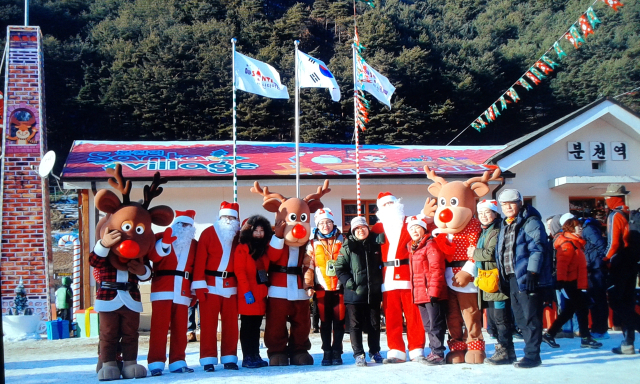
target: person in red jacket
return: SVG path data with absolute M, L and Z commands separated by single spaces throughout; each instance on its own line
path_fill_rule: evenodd
M 431 230 L 435 228 L 433 224 L 433 218 L 428 218 L 421 215 L 407 218 L 407 229 L 411 237 L 411 242 L 407 244 L 411 259 L 411 285 L 414 304 L 418 306 L 424 329 L 428 336 L 431 352 L 423 362 L 428 365 L 441 365 L 445 364 L 444 352 L 446 348 L 444 341 L 446 330 L 446 311 L 447 287 L 444 276 L 445 266 L 445 256 L 434 238 L 430 236 Z M 439 237 L 445 244 L 441 244 L 447 249 L 447 253 L 453 253 L 454 249 L 452 245 L 447 243 L 446 237 Z
M 170 227 L 162 234 L 157 234 L 156 248 L 149 253 L 149 258 L 153 263 L 153 274 L 150 298 L 152 306 L 151 328 L 149 344 L 148 367 L 152 376 L 161 376 L 165 366 L 167 335 L 171 329 L 169 357 L 169 371 L 175 373 L 194 372 L 185 362 L 187 339 L 188 307 L 191 301 L 190 275 L 193 271 L 196 247 L 194 220 L 196 212 L 192 210 L 186 211 L 176 211 L 176 216 Z
M 220 360 L 225 369 L 237 370 L 238 317 L 237 298 L 237 282 L 234 272 L 233 252 L 237 242 L 237 234 L 240 228 L 239 215 L 239 207 L 237 203 L 222 202 L 219 212 L 219 220 L 203 231 L 199 239 L 196 254 L 193 281 L 191 287 L 196 293 L 201 311 L 201 326 L 200 363 L 206 372 L 215 372 L 214 366 L 218 363 L 217 336 L 219 316 L 221 320 L 221 356 Z
M 267 286 L 268 280 L 267 273 L 270 261 L 266 255 L 267 248 L 273 234 L 269 221 L 261 215 L 253 215 L 244 222 L 239 235 L 239 243 L 234 252 L 234 270 L 238 284 L 238 310 L 241 322 L 240 335 L 240 340 L 243 356 L 242 367 L 251 368 L 267 367 L 268 363 L 261 358 L 259 351 L 260 329 L 266 310 L 268 288 Z
M 543 341 L 553 348 L 560 348 L 554 338 L 564 323 L 571 319 L 575 312 L 577 315 L 581 338 L 581 347 L 597 349 L 603 345 L 592 338 L 588 326 L 588 302 L 586 292 L 588 286 L 587 265 L 584 250 L 585 240 L 581 239 L 582 226 L 576 218 L 570 218 L 563 222 L 561 221 L 563 232 L 557 236 L 553 244 L 556 252 L 556 261 L 557 285 L 562 294 L 566 299 L 564 309 L 542 337 Z

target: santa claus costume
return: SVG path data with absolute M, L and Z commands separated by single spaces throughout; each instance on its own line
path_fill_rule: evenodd
M 407 227 L 406 218 L 404 214 L 404 207 L 395 196 L 388 192 L 378 194 L 377 204 L 378 210 L 377 216 L 381 220 L 371 228 L 376 233 L 385 233 L 385 241 L 382 245 L 383 277 L 382 291 L 383 295 L 383 309 L 385 314 L 387 342 L 390 349 L 383 363 L 396 363 L 406 361 L 405 343 L 402 336 L 403 330 L 403 313 L 406 320 L 409 357 L 411 361 L 420 361 L 424 359 L 425 336 L 419 310 L 413 302 L 410 279 L 410 257 L 407 245 L 411 240 Z
M 162 234 L 157 235 L 158 239 L 155 247 L 148 256 L 153 263 L 153 274 L 150 298 L 152 305 L 151 330 L 149 343 L 148 366 L 152 376 L 161 375 L 165 367 L 166 355 L 167 334 L 171 329 L 169 356 L 169 370 L 176 373 L 193 372 L 193 368 L 188 368 L 185 360 L 187 340 L 188 307 L 191 301 L 191 287 L 190 278 L 193 271 L 197 243 L 194 239 L 195 234 L 194 219 L 196 211 L 190 210 L 185 211 L 176 211 L 176 216 L 171 226 Z
M 233 256 L 240 224 L 238 220 L 239 214 L 239 207 L 237 203 L 222 202 L 219 212 L 219 220 L 202 232 L 198 242 L 192 283 L 191 288 L 195 291 L 200 303 L 201 317 L 200 361 L 206 372 L 214 372 L 214 366 L 218 364 L 217 336 L 219 315 L 221 319 L 221 354 L 220 361 L 226 369 L 238 369 L 237 362 L 238 325 L 237 290 L 237 282 L 234 272 L 234 263 Z

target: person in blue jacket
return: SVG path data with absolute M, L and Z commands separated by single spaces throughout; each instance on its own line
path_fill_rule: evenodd
M 588 295 L 593 301 L 593 305 L 590 310 L 592 322 L 591 329 L 591 334 L 594 339 L 609 339 L 608 328 L 609 306 L 608 306 L 606 290 L 606 271 L 602 267 L 602 260 L 606 253 L 607 243 L 606 239 L 603 235 L 601 222 L 594 218 L 587 218 L 583 224 L 583 228 L 582 237 L 586 242 L 584 253 L 586 257 L 589 283 Z
M 518 368 L 532 368 L 541 365 L 540 350 L 543 328 L 542 324 L 544 292 L 555 285 L 552 273 L 552 254 L 544 224 L 538 211 L 534 208 L 523 204 L 522 194 L 514 189 L 504 189 L 497 198 L 505 218 L 499 234 L 496 249 L 496 259 L 500 275 L 501 291 L 508 292 L 511 299 L 516 322 L 521 327 L 525 344 L 524 350 L 525 356 L 513 365 Z

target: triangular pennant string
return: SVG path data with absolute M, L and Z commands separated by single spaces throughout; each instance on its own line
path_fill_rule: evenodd
M 618 11 L 618 8 L 623 6 L 625 4 L 623 4 L 618 0 L 601 0 L 606 4 L 610 6 L 610 7 L 614 9 L 614 11 Z
M 499 100 L 501 104 L 501 108 L 502 110 L 506 110 L 507 108 L 507 101 L 504 96 L 501 96 Z
M 560 46 L 558 42 L 556 41 L 553 46 L 554 49 L 558 57 L 558 60 L 562 60 L 563 57 L 568 56 Z
M 555 69 L 555 68 L 560 65 L 549 58 L 545 55 L 544 54 L 541 58 L 542 62 L 543 61 L 553 69 Z
M 600 23 L 601 23 L 592 7 L 589 7 L 589 8 L 586 13 L 588 19 L 594 29 L 595 29 L 596 25 Z
M 546 75 L 551 74 L 549 73 L 553 72 L 553 69 L 541 61 L 539 61 L 534 64 L 537 68 L 538 68 Z
M 586 15 L 584 13 L 579 19 L 579 23 L 580 29 L 581 31 L 584 36 L 585 40 L 589 34 L 594 34 L 594 32 L 593 28 L 588 20 Z
M 520 78 L 520 79 L 517 83 L 522 86 L 527 90 L 530 90 L 534 88 L 523 78 Z

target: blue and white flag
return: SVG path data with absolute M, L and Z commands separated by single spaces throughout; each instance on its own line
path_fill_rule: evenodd
M 332 73 L 322 61 L 312 57 L 298 50 L 298 80 L 300 88 L 325 88 L 329 89 L 333 101 L 338 102 L 341 96 L 339 87 Z
M 366 63 L 362 57 L 357 55 L 356 68 L 357 73 L 356 80 L 356 88 L 359 90 L 366 91 L 372 95 L 382 103 L 386 105 L 391 109 L 391 98 L 396 88 L 389 82 L 387 78 L 382 75 Z
M 280 99 L 289 99 L 287 87 L 281 83 L 279 73 L 271 66 L 265 63 L 248 57 L 235 51 L 234 54 L 235 66 L 234 70 L 236 81 L 236 85 L 237 89 L 248 92 L 271 98 Z

